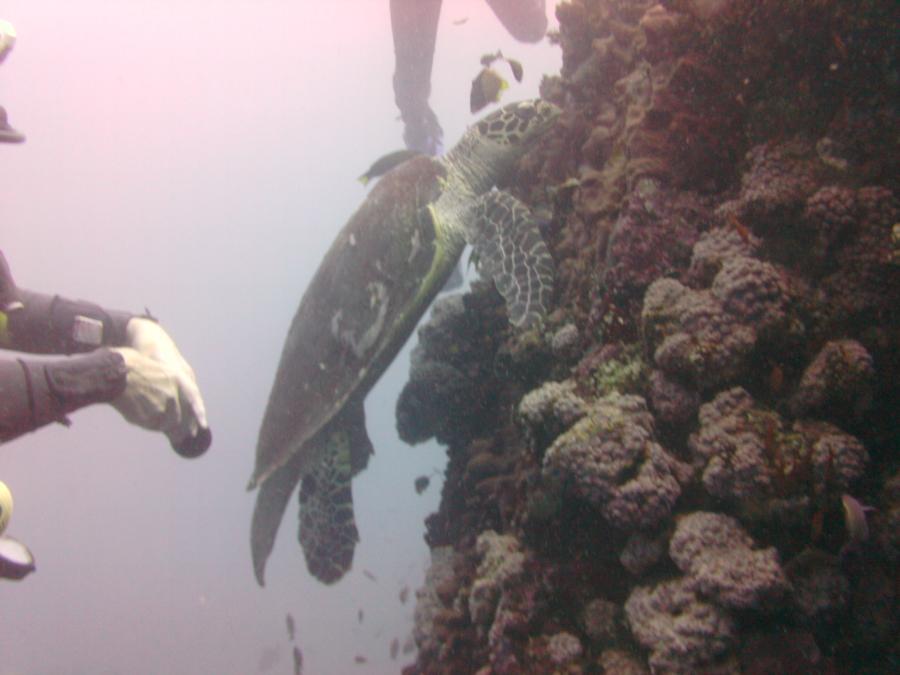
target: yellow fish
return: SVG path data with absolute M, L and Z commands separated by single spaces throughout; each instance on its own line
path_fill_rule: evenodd
M 470 94 L 470 111 L 474 114 L 489 104 L 498 102 L 502 91 L 508 88 L 508 82 L 490 67 L 484 67 L 472 82 L 472 86 Z

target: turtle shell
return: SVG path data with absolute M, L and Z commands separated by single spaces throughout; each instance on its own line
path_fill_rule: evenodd
M 310 283 L 291 324 L 259 434 L 252 487 L 260 483 L 304 448 L 305 444 L 355 396 L 364 397 L 396 355 L 453 268 L 460 252 L 439 238 L 439 230 L 427 206 L 439 196 L 446 170 L 443 164 L 429 156 L 411 158 L 382 177 L 338 235 Z

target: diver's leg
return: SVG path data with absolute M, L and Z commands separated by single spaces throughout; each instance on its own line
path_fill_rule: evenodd
M 543 38 L 547 29 L 547 22 L 545 0 L 487 0 L 490 7 L 509 33 L 517 40 L 523 42 L 537 42 Z
M 435 115 L 428 104 L 432 66 L 441 4 L 441 0 L 390 0 L 391 21 L 395 54 L 395 70 L 393 78 L 394 95 L 404 123 L 404 140 L 408 148 L 433 155 L 440 151 L 442 131 Z

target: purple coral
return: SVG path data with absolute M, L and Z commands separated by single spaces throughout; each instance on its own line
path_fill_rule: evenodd
M 855 189 L 839 186 L 828 186 L 820 189 L 807 200 L 803 220 L 815 232 L 815 242 L 812 252 L 813 258 L 820 263 L 824 263 L 836 242 L 853 228 L 857 219 L 857 205 Z
M 865 411 L 872 401 L 875 371 L 871 354 L 856 340 L 835 340 L 827 343 L 819 352 L 804 372 L 791 402 L 791 412 L 798 417 L 812 412 L 836 414 L 840 417 L 857 417 Z
M 669 546 L 669 554 L 678 567 L 696 583 L 695 589 L 724 606 L 737 609 L 758 608 L 780 598 L 788 589 L 790 585 L 780 565 L 777 551 L 773 548 L 757 549 L 753 540 L 734 518 L 722 514 L 707 512 L 696 512 L 680 518 Z
M 519 416 L 535 440 L 555 438 L 563 430 L 569 427 L 584 415 L 587 405 L 575 392 L 575 383 L 572 379 L 561 382 L 546 382 L 537 389 L 530 392 L 524 396 L 518 407 Z
M 736 387 L 719 394 L 710 402 L 701 406 L 699 416 L 701 428 L 688 439 L 695 466 L 701 471 L 703 484 L 709 494 L 719 498 L 739 500 L 758 500 L 772 496 L 774 488 L 789 489 L 792 484 L 788 479 L 803 481 L 809 480 L 817 494 L 825 490 L 844 491 L 863 474 L 868 461 L 868 453 L 860 441 L 829 423 L 809 420 L 796 420 L 789 428 L 778 414 L 758 406 L 744 389 Z
M 638 587 L 634 589 L 625 604 L 625 612 L 632 633 L 638 642 L 651 651 L 649 663 L 654 672 L 679 673 L 696 673 L 698 668 L 712 662 L 730 648 L 736 636 L 736 624 L 727 610 L 701 599 L 695 591 L 691 580 L 683 578 L 660 583 L 655 587 Z
M 623 529 L 652 527 L 668 515 L 681 492 L 679 477 L 685 479 L 690 470 L 668 454 L 654 439 L 653 420 L 642 397 L 613 393 L 598 400 L 585 416 L 568 431 L 557 438 L 544 457 L 544 472 L 551 474 L 558 471 L 569 480 L 576 494 L 600 508 L 602 514 L 613 525 Z
M 793 431 L 803 435 L 813 473 L 813 484 L 817 493 L 829 490 L 836 493 L 847 491 L 855 481 L 862 477 L 870 457 L 864 446 L 859 440 L 827 422 L 806 420 L 798 420 L 792 426 Z
M 720 271 L 714 279 L 711 288 L 712 294 L 722 303 L 722 307 L 738 321 L 752 325 L 758 334 L 765 333 L 784 321 L 787 301 L 787 288 L 780 274 L 771 264 L 749 257 L 736 257 L 725 261 Z
M 702 484 L 711 495 L 721 498 L 745 499 L 767 496 L 773 483 L 766 456 L 765 438 L 746 423 L 747 415 L 755 407 L 751 395 L 738 386 L 720 393 L 710 402 L 701 406 L 699 416 L 701 429 L 690 437 L 689 444 L 696 465 L 702 472 Z
M 713 389 L 734 379 L 743 373 L 759 339 L 773 336 L 778 328 L 786 325 L 788 298 L 786 285 L 777 270 L 770 264 L 748 257 L 736 257 L 724 261 L 709 290 L 690 290 L 673 279 L 661 279 L 650 285 L 645 296 L 642 317 L 643 333 L 647 348 L 653 351 L 656 365 L 666 373 L 693 381 L 702 388 Z
M 550 340 L 550 345 L 551 351 L 555 357 L 563 361 L 566 361 L 576 357 L 579 351 L 581 337 L 575 324 L 571 323 L 567 323 L 554 332 Z
M 720 270 L 725 261 L 735 257 L 747 257 L 755 255 L 761 244 L 761 239 L 748 232 L 744 238 L 735 226 L 729 225 L 712 229 L 702 235 L 693 248 L 691 261 L 688 273 L 688 278 L 693 286 L 708 287 Z
M 741 191 L 738 199 L 724 204 L 718 210 L 723 215 L 734 214 L 742 221 L 758 223 L 770 227 L 777 221 L 789 219 L 800 212 L 807 198 L 816 188 L 816 174 L 823 168 L 811 143 L 800 139 L 792 139 L 779 143 L 765 143 L 754 147 L 745 155 L 750 167 L 741 177 Z
M 603 282 L 621 301 L 639 294 L 653 281 L 685 266 L 689 261 L 692 249 L 697 239 L 696 222 L 707 216 L 696 199 L 691 199 L 690 193 L 679 193 L 662 188 L 658 181 L 645 179 L 638 182 L 613 227 L 607 247 Z
M 861 324 L 876 321 L 884 326 L 897 322 L 896 299 L 900 293 L 900 275 L 892 261 L 894 246 L 892 242 L 892 227 L 900 218 L 900 205 L 890 189 L 879 186 L 860 188 L 856 194 L 856 223 L 850 228 L 852 235 L 843 238 L 833 246 L 833 256 L 838 268 L 823 279 L 816 289 L 819 317 L 824 323 L 823 329 L 836 328 L 851 335 Z
M 665 424 L 675 427 L 687 424 L 693 419 L 697 412 L 700 404 L 700 397 L 699 393 L 669 378 L 661 370 L 654 370 L 649 377 L 649 383 L 648 400 L 657 420 Z
M 425 574 L 424 586 L 416 592 L 416 603 L 414 613 L 414 625 L 413 634 L 416 642 L 421 652 L 439 655 L 444 646 L 438 637 L 435 628 L 437 618 L 444 607 L 438 591 L 442 584 L 446 584 L 453 579 L 454 575 L 453 569 L 454 553 L 452 546 L 444 546 L 431 548 L 431 563 Z
M 560 666 L 568 664 L 579 658 L 583 652 L 583 648 L 578 638 L 570 633 L 564 631 L 554 635 L 548 639 L 547 646 L 548 656 L 553 663 Z
M 476 573 L 476 578 L 469 593 L 468 602 L 469 613 L 472 623 L 481 626 L 488 626 L 493 622 L 497 605 L 503 590 L 514 584 L 521 578 L 524 571 L 525 556 L 517 539 L 510 535 L 500 535 L 490 530 L 482 533 L 477 539 L 476 550 L 481 557 Z

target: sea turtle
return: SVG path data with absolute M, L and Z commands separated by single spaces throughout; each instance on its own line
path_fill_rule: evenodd
M 385 174 L 339 233 L 304 294 L 290 328 L 259 433 L 255 469 L 248 488 L 260 487 L 252 520 L 251 543 L 254 570 L 259 583 L 264 586 L 264 568 L 290 495 L 300 482 L 300 540 L 310 572 L 325 584 L 335 582 L 349 569 L 358 535 L 353 516 L 351 478 L 365 466 L 373 450 L 365 429 L 363 399 L 389 365 L 455 267 L 467 241 L 472 244 L 481 272 L 494 280 L 506 303 L 512 325 L 528 327 L 544 316 L 552 289 L 552 260 L 529 209 L 513 196 L 494 187 L 510 176 L 519 158 L 554 122 L 560 109 L 540 99 L 506 105 L 470 127 L 458 144 L 444 157 L 416 156 Z

